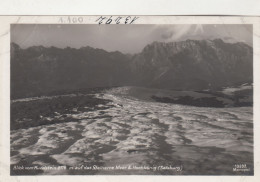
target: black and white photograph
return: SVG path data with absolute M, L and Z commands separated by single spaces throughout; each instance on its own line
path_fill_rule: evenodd
M 253 24 L 199 24 L 195 22 L 191 24 L 105 24 L 105 19 L 103 24 L 37 24 L 15 23 L 10 25 L 10 176 L 27 175 L 172 175 L 207 175 L 250 176 L 254 175 L 254 153 L 253 90 L 254 86 L 253 67 Z M 132 16 L 130 21 L 139 21 Z

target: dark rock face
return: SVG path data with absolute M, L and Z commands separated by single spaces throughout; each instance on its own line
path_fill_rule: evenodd
M 70 48 L 60 49 L 54 47 L 46 48 L 40 46 L 36 47 L 31 47 L 27 49 L 20 49 L 18 45 L 12 44 L 11 67 L 11 98 L 18 98 L 42 95 L 59 90 L 63 91 L 74 90 L 82 88 L 105 87 L 111 87 L 125 84 L 129 84 L 130 79 L 131 79 L 129 67 L 129 61 L 126 56 L 119 52 L 107 52 L 103 50 L 86 47 L 79 49 L 74 49 Z
M 155 42 L 145 47 L 141 53 L 134 57 L 132 67 L 138 78 L 142 85 L 144 81 L 147 85 L 147 86 L 160 88 L 184 90 L 191 90 L 212 89 L 247 82 L 252 82 L 253 78 L 253 51 L 251 47 L 243 43 L 230 44 L 226 43 L 219 39 L 217 39 L 212 41 L 208 40 L 199 41 L 191 40 L 180 42 L 163 43 Z
M 69 48 L 61 49 L 53 47 L 46 48 L 42 46 L 35 46 L 25 49 L 21 49 L 17 44 L 11 43 L 11 99 L 41 95 L 58 90 L 75 90 L 80 88 L 122 86 L 131 85 L 169 89 L 182 90 L 216 89 L 225 86 L 232 86 L 243 83 L 252 83 L 253 77 L 253 51 L 251 47 L 243 43 L 228 44 L 219 39 L 215 40 L 205 40 L 201 41 L 193 40 L 178 42 L 165 43 L 155 42 L 145 47 L 142 52 L 133 56 L 125 55 L 119 52 L 108 52 L 104 50 L 85 47 L 79 49 Z

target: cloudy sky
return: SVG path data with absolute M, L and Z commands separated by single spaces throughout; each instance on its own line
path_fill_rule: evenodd
M 219 24 L 215 25 L 213 24 L 203 25 L 199 24 L 179 25 L 137 25 L 139 24 L 131 25 L 77 25 L 37 24 L 13 24 L 11 27 L 11 42 L 14 42 L 18 44 L 23 48 L 25 48 L 36 45 L 42 45 L 47 47 L 52 46 L 63 48 L 68 47 L 79 48 L 85 46 L 91 46 L 91 47 L 104 49 L 108 51 L 119 51 L 125 53 L 136 53 L 141 52 L 146 45 L 155 41 L 165 42 L 180 41 L 188 39 L 194 39 L 198 40 L 205 39 L 213 39 L 220 38 L 227 42 L 233 43 L 234 42 L 244 42 L 251 46 L 252 46 L 252 25 L 227 25 Z

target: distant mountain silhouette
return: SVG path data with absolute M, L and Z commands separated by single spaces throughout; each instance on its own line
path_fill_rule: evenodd
M 85 47 L 78 49 L 69 48 L 61 49 L 53 47 L 47 48 L 40 46 L 34 46 L 24 50 L 19 48 L 16 44 L 12 44 L 11 67 L 11 81 L 12 97 L 25 97 L 41 95 L 58 90 L 71 90 L 81 88 L 112 86 L 128 84 L 130 78 L 129 61 L 126 56 L 119 52 L 107 52 L 101 49 L 96 49 L 89 47 Z
M 119 52 L 108 52 L 104 50 L 90 47 L 83 47 L 79 49 L 75 49 L 69 47 L 62 49 L 54 47 L 33 46 L 26 49 L 21 49 L 16 43 L 11 43 L 11 99 L 43 95 L 56 91 L 71 90 L 75 90 L 85 88 L 102 87 L 123 86 L 130 86 L 128 85 L 180 90 L 191 90 L 216 89 L 225 86 L 234 86 L 243 83 L 252 83 L 253 77 L 253 51 L 251 47 L 243 43 L 236 43 L 232 44 L 223 42 L 220 38 L 215 40 L 188 40 L 180 42 L 163 43 L 159 42 L 155 42 L 146 46 L 141 53 L 132 56 L 123 54 Z

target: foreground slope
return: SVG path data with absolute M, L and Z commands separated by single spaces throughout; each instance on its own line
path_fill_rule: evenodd
M 11 174 L 15 175 L 42 174 L 147 174 L 208 175 L 253 175 L 253 107 L 241 107 L 223 108 L 201 107 L 155 102 L 136 97 L 132 94 L 128 95 L 129 91 L 125 86 L 94 94 L 61 96 L 56 98 L 41 98 L 33 100 L 24 100 L 15 102 L 12 104 L 24 104 L 20 111 L 20 116 L 16 118 L 16 122 L 38 123 L 30 127 L 18 126 L 11 131 Z M 42 118 L 34 118 L 22 109 L 27 108 L 32 104 L 43 103 L 47 108 L 49 102 L 55 103 L 55 99 L 61 100 L 65 103 L 72 100 L 83 100 L 82 104 L 68 104 L 62 109 L 57 108 L 49 113 L 38 111 Z M 233 170 L 234 164 L 246 164 L 250 170 L 237 172 Z M 49 170 L 43 166 L 66 166 L 67 170 Z M 17 170 L 16 166 L 31 166 L 36 170 Z M 131 167 L 131 169 L 106 170 L 114 166 Z M 173 168 L 160 170 L 159 166 L 170 166 Z M 81 169 L 81 165 L 93 168 Z M 99 167 L 98 171 L 93 169 L 94 166 Z M 146 166 L 150 169 L 139 169 Z M 69 170 L 72 166 L 76 170 Z

